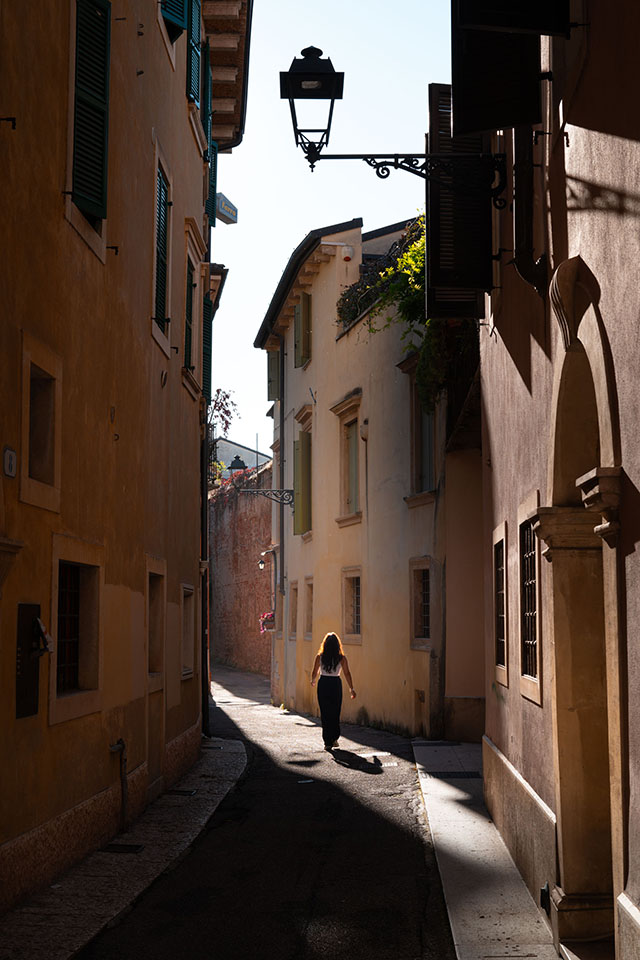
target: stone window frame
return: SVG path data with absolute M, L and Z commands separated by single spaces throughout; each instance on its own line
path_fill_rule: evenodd
M 431 557 L 426 556 L 412 557 L 409 561 L 409 591 L 410 605 L 409 610 L 410 646 L 411 650 L 431 651 L 433 646 L 435 620 L 434 615 L 434 579 L 431 574 Z M 427 569 L 429 571 L 430 607 L 430 629 L 428 638 L 415 637 L 415 627 L 417 612 L 418 596 L 416 588 L 416 572 Z
M 103 651 L 104 629 L 103 605 L 104 589 L 104 546 L 61 534 L 53 534 L 52 547 L 51 609 L 50 632 L 54 641 L 49 670 L 49 725 L 53 725 L 101 711 L 103 695 Z M 95 688 L 57 694 L 57 654 L 59 566 L 61 561 L 97 568 L 97 582 L 95 642 L 90 654 L 97 682 Z
M 165 672 L 166 656 L 167 602 L 167 567 L 166 560 L 148 555 L 146 559 L 145 615 L 147 658 L 147 687 L 149 694 L 163 689 Z M 162 578 L 162 613 L 160 670 L 156 671 L 150 670 L 151 660 L 151 620 L 150 597 L 150 580 L 152 576 Z
M 434 486 L 427 490 L 418 489 L 418 466 L 422 455 L 421 446 L 422 438 L 420 427 L 421 402 L 419 398 L 416 381 L 416 375 L 418 356 L 415 352 L 397 365 L 398 369 L 409 377 L 410 447 L 410 494 L 404 498 L 407 507 L 411 508 L 434 502 L 439 467 L 438 458 L 438 420 L 436 408 L 431 415 L 433 426 L 432 457 Z
M 304 620 L 305 628 L 303 636 L 304 640 L 311 642 L 313 633 L 313 577 L 309 576 L 304 578 Z
M 194 400 L 198 400 L 202 393 L 202 386 L 196 373 L 202 369 L 202 324 L 203 292 L 205 288 L 208 265 L 203 263 L 206 252 L 206 247 L 196 222 L 193 218 L 186 218 L 185 223 L 185 242 L 183 275 L 185 284 L 185 295 L 181 312 L 182 322 L 180 336 L 179 356 L 184 360 L 184 351 L 186 316 L 186 286 L 188 274 L 188 262 L 192 264 L 195 287 L 192 292 L 192 319 L 191 362 L 193 370 L 181 366 L 182 383 Z
M 197 619 L 196 612 L 197 592 L 193 583 L 184 581 L 180 583 L 180 628 L 181 676 L 182 680 L 188 680 L 194 677 L 196 672 L 196 656 L 195 652 Z M 188 597 L 190 602 L 190 611 L 185 609 L 185 601 Z M 189 623 L 184 619 L 189 615 Z
M 287 615 L 287 637 L 290 642 L 296 642 L 298 632 L 297 628 L 298 614 L 298 580 L 289 582 L 289 591 Z
M 518 562 L 517 602 L 519 683 L 521 696 L 542 707 L 543 681 L 543 660 L 541 618 L 541 552 L 539 539 L 535 535 L 536 587 L 536 640 L 537 662 L 537 677 L 533 678 L 522 673 L 522 628 L 521 624 L 522 612 L 521 587 L 522 577 L 522 560 L 520 546 L 520 529 L 525 522 L 529 522 L 532 516 L 536 514 L 540 503 L 540 497 L 539 490 L 534 490 L 526 498 L 518 508 L 517 517 L 517 535 L 514 539 Z
M 494 529 L 492 535 L 492 555 L 491 559 L 492 577 L 492 628 L 494 659 L 494 671 L 495 681 L 506 687 L 509 687 L 509 588 L 508 569 L 509 547 L 507 522 L 505 520 Z M 503 580 L 504 612 L 504 665 L 498 664 L 496 651 L 497 643 L 497 637 L 496 583 L 495 548 L 502 540 L 503 546 Z
M 348 644 L 361 645 L 363 636 L 363 585 L 362 566 L 350 566 L 341 568 L 341 589 L 342 611 L 342 642 Z M 351 602 L 348 593 L 349 590 L 348 581 L 359 577 L 360 585 L 360 602 L 359 606 L 360 626 L 360 633 L 349 632 L 347 629 L 349 623 L 348 610 Z
M 349 465 L 347 439 L 347 429 L 352 423 L 356 422 L 356 443 L 359 439 L 358 426 L 360 422 L 360 411 L 362 399 L 362 390 L 357 388 L 341 401 L 329 408 L 339 419 L 339 464 L 340 500 L 339 504 L 340 514 L 335 520 L 339 528 L 362 522 L 362 511 L 360 507 L 360 466 L 359 443 L 357 447 L 358 481 L 358 510 L 349 512 L 347 507 L 349 476 Z
M 20 478 L 19 496 L 21 501 L 56 513 L 60 513 L 62 445 L 62 388 L 63 360 L 43 343 L 23 331 L 22 336 L 22 370 Z M 53 483 L 40 481 L 30 476 L 29 471 L 31 384 L 31 370 L 32 364 L 44 372 L 54 381 L 53 444 Z
M 153 214 L 153 225 L 150 234 L 152 245 L 152 265 L 150 289 L 149 310 L 149 318 L 151 336 L 167 358 L 171 358 L 172 308 L 172 289 L 173 245 L 172 241 L 173 219 L 173 178 L 170 166 L 154 129 L 153 135 L 154 163 L 151 173 L 152 180 Z M 154 318 L 156 311 L 157 232 L 157 181 L 159 168 L 166 179 L 168 190 L 167 239 L 167 273 L 166 306 L 168 317 L 165 323 L 165 333 L 161 330 Z

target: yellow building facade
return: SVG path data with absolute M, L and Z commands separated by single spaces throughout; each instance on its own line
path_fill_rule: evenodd
M 199 750 L 203 702 L 202 651 L 206 646 L 206 554 L 201 552 L 201 456 L 210 386 L 210 324 L 217 292 L 209 270 L 209 229 L 215 204 L 212 98 L 215 52 L 207 37 L 224 24 L 247 54 L 251 4 L 208 4 L 205 18 L 199 2 L 71 0 L 50 6 L 4 4 L 0 10 L 2 42 L 1 84 L 8 120 L 2 121 L 4 245 L 0 274 L 4 312 L 0 328 L 0 434 L 4 451 L 0 487 L 0 744 L 0 905 L 7 906 L 113 835 L 195 760 Z M 228 95 L 228 128 L 218 131 L 221 148 L 239 142 L 242 124 L 234 116 L 246 72 L 240 63 Z M 24 80 L 24 37 L 29 44 L 29 81 Z
M 274 488 L 294 490 L 294 506 L 274 505 L 271 562 L 277 564 L 277 602 L 272 644 L 272 700 L 316 715 L 317 705 L 310 679 L 314 658 L 325 632 L 336 631 L 341 637 L 359 696 L 343 703 L 343 719 L 419 735 L 479 738 L 483 730 L 481 542 L 479 448 L 448 449 L 447 402 L 440 403 L 434 414 L 424 414 L 416 394 L 414 357 L 405 354 L 399 323 L 371 333 L 367 311 L 346 324 L 338 319 L 337 304 L 340 295 L 360 278 L 360 265 L 386 253 L 405 233 L 405 222 L 363 234 L 360 219 L 311 232 L 292 254 L 254 344 L 268 351 L 270 398 L 274 400 Z M 451 603 L 451 592 L 464 584 L 467 604 Z

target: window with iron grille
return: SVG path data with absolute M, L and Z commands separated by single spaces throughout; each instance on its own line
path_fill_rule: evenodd
M 161 331 L 165 333 L 168 320 L 167 313 L 168 257 L 168 247 L 169 189 L 168 182 L 163 170 L 159 165 L 157 173 L 156 216 L 156 273 L 154 318 Z
M 58 594 L 58 632 L 57 655 L 57 694 L 73 691 L 79 689 L 80 631 L 80 566 L 72 563 L 60 562 L 59 567 Z
M 420 572 L 420 591 L 419 616 L 420 636 L 423 638 L 429 638 L 430 634 L 430 573 L 429 569 L 422 569 Z
M 532 521 L 526 521 L 520 525 L 520 615 L 521 637 L 521 675 L 536 679 L 538 675 L 537 610 L 537 588 L 536 543 Z
M 409 564 L 410 604 L 410 644 L 413 649 L 428 649 L 431 638 L 431 578 L 430 559 L 424 556 L 411 559 Z
M 343 639 L 359 642 L 362 631 L 361 604 L 362 600 L 361 591 L 361 577 L 359 568 L 352 568 L 343 572 Z
M 494 626 L 495 632 L 495 661 L 497 666 L 506 667 L 505 592 L 504 545 L 504 540 L 500 539 L 494 546 L 494 600 L 495 622 Z

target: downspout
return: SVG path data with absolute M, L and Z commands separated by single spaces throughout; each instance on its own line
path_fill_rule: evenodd
M 279 335 L 279 364 L 280 368 L 279 429 L 279 489 L 285 490 L 284 458 L 285 446 L 284 440 L 285 420 L 284 408 L 285 388 L 285 343 L 283 335 Z M 280 593 L 284 597 L 285 591 L 284 563 L 285 557 L 284 532 L 284 519 L 285 505 L 281 501 L 279 507 L 279 539 L 280 561 Z
M 124 832 L 126 829 L 128 813 L 128 793 L 127 770 L 127 757 L 126 744 L 123 738 L 119 738 L 114 744 L 110 744 L 109 748 L 110 752 L 119 754 L 120 764 L 121 807 L 120 812 L 120 832 Z
M 208 538 L 209 534 L 208 513 L 208 425 L 205 405 L 203 433 L 201 444 L 200 464 L 201 472 L 201 550 L 200 571 L 201 593 L 201 688 L 202 710 L 202 732 L 206 737 L 211 737 L 209 714 L 210 681 L 209 666 L 209 563 Z
M 514 226 L 514 244 L 515 254 L 512 261 L 523 280 L 533 286 L 542 298 L 546 298 L 548 287 L 548 266 L 546 252 L 542 254 L 538 260 L 534 260 L 533 221 L 534 188 L 533 133 L 530 126 L 519 126 L 514 129 L 514 183 L 515 203 Z

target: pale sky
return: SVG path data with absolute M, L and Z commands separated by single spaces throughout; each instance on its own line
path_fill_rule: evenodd
M 258 434 L 258 448 L 268 454 L 273 440 L 273 421 L 268 418 L 266 355 L 252 345 L 291 253 L 311 230 L 362 216 L 365 232 L 414 216 L 424 209 L 425 181 L 409 173 L 395 170 L 383 181 L 363 161 L 321 161 L 312 174 L 301 150 L 295 148 L 288 102 L 279 99 L 279 72 L 288 70 L 294 56 L 310 44 L 322 49 L 337 71 L 345 72 L 344 99 L 336 102 L 328 153 L 423 152 L 427 122 L 427 87 L 430 82 L 450 82 L 450 0 L 403 0 L 402 4 L 381 0 L 254 0 L 246 125 L 243 143 L 230 154 L 219 158 L 218 188 L 238 209 L 238 224 L 218 224 L 213 232 L 212 259 L 230 268 L 213 329 L 212 385 L 230 391 L 240 411 L 230 427 L 228 438 L 253 448 Z

